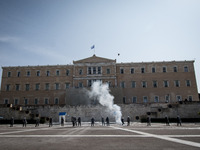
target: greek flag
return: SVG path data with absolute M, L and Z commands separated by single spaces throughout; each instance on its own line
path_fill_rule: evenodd
M 91 49 L 94 49 L 95 47 L 95 45 L 91 46 Z

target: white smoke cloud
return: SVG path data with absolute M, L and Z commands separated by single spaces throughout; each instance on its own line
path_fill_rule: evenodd
M 91 98 L 95 98 L 93 97 L 97 98 L 97 99 L 101 105 L 106 107 L 111 113 L 115 119 L 116 123 L 121 123 L 121 115 L 122 117 L 121 109 L 118 105 L 114 104 L 114 96 L 113 96 L 108 92 L 110 91 L 108 85 L 109 84 L 104 84 L 98 81 L 97 81 L 92 84 L 91 91 L 89 91 L 89 97 Z

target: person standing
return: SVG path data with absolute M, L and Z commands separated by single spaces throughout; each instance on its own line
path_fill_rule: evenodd
M 148 115 L 147 120 L 147 126 L 151 126 L 151 119 Z
M 26 127 L 27 123 L 26 117 L 24 117 L 23 122 L 23 127 Z
M 128 115 L 127 120 L 127 126 L 130 126 L 130 117 Z
M 165 117 L 166 126 L 170 126 L 169 121 L 169 119 L 167 115 Z
M 81 126 L 81 119 L 82 118 L 78 117 L 78 126 Z
M 177 126 L 180 126 L 178 125 L 182 126 L 181 122 L 182 123 L 180 116 L 178 114 L 177 119 Z
M 91 120 L 91 126 L 94 126 L 94 121 L 95 121 L 93 117 Z
M 39 117 L 37 120 L 36 118 L 36 123 L 35 127 L 37 127 L 38 126 L 39 128 L 39 121 L 40 123 Z
M 102 127 L 104 125 L 105 127 L 105 122 L 103 116 L 101 119 L 102 123 Z
M 124 125 L 124 118 L 123 117 L 121 118 L 122 126 Z
M 14 118 L 12 116 L 10 122 L 10 127 L 13 127 L 14 123 Z
M 73 127 L 75 126 L 75 120 L 73 116 L 72 115 L 71 120 Z
M 61 117 L 61 126 L 64 126 L 64 119 L 65 118 Z
M 49 127 L 52 127 L 52 123 L 53 121 L 51 117 L 49 119 Z
M 107 116 L 106 121 L 107 126 L 111 125 L 109 123 L 109 118 Z

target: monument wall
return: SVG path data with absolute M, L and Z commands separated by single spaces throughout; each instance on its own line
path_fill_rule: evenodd
M 81 117 L 82 121 L 88 122 L 90 121 L 92 117 L 94 117 L 96 121 L 101 121 L 101 117 L 107 118 L 105 117 L 109 117 L 111 122 L 114 122 L 114 112 L 110 112 L 104 107 L 98 104 L 96 105 L 90 105 L 70 106 L 65 106 L 67 105 L 59 106 L 40 106 L 35 107 L 33 106 L 16 108 L 18 107 L 6 107 L 2 105 L 1 104 L 0 112 L 0 116 L 4 118 L 2 119 L 8 120 L 12 117 L 13 117 L 17 120 L 21 120 L 25 117 L 29 120 L 33 120 L 39 117 L 48 120 L 49 117 L 52 117 L 54 122 L 58 122 L 59 120 L 59 112 L 66 112 L 65 121 L 70 122 L 72 116 L 77 117 Z M 143 119 L 144 119 L 148 116 L 159 119 L 159 118 L 163 118 L 167 115 L 170 118 L 176 118 L 178 114 L 179 115 L 183 118 L 200 118 L 199 111 L 200 113 L 200 102 L 182 102 L 181 104 L 179 103 L 175 103 L 171 104 L 167 103 L 163 103 L 141 104 L 120 104 L 119 107 L 120 105 L 122 111 L 122 115 L 125 119 L 126 121 L 127 116 L 130 116 L 131 120 L 135 122 L 139 122 Z

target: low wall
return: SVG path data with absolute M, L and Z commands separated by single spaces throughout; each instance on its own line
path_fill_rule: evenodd
M 95 105 L 67 106 L 43 106 L 13 107 L 7 107 L 2 105 L 0 108 L 0 117 L 3 117 L 4 120 L 8 120 L 12 117 L 14 117 L 16 121 L 17 120 L 21 120 L 25 117 L 29 120 L 34 120 L 38 117 L 49 120 L 46 118 L 52 117 L 54 122 L 58 122 L 59 120 L 59 112 L 66 112 L 67 114 L 65 118 L 67 122 L 70 122 L 72 116 L 77 117 L 81 117 L 82 122 L 83 121 L 90 121 L 92 117 L 94 117 L 96 121 L 101 121 L 101 117 L 107 118 L 107 115 L 110 119 L 110 121 L 114 121 L 114 112 L 112 112 L 108 110 L 104 107 L 100 105 Z M 176 118 L 178 114 L 179 115 L 183 118 L 200 118 L 199 111 L 200 113 L 200 103 L 198 102 L 183 102 L 182 104 L 178 103 L 169 104 L 167 103 L 163 103 L 141 104 L 120 104 L 119 106 L 121 107 L 122 115 L 125 119 L 126 121 L 127 116 L 130 116 L 131 120 L 132 121 L 136 121 L 140 122 L 143 118 L 144 120 L 148 115 L 152 118 L 163 118 L 167 115 L 170 118 Z

